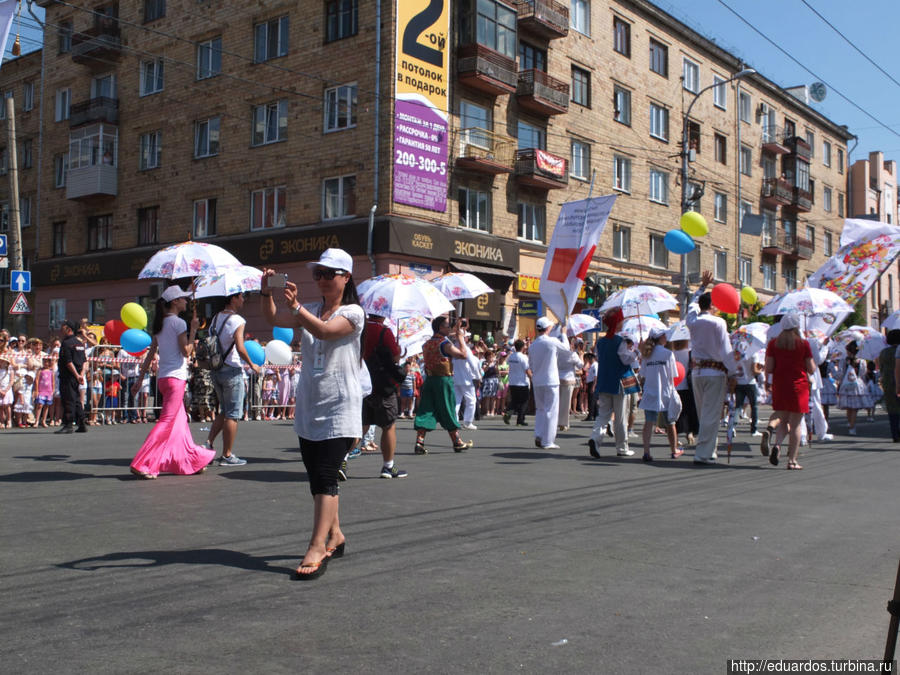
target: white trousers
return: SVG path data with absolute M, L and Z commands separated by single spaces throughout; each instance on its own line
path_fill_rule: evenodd
M 727 377 L 723 376 L 693 376 L 693 390 L 699 418 L 699 429 L 695 451 L 695 459 L 708 460 L 717 459 L 717 448 L 718 432 L 722 417 L 723 405 L 727 388 Z
M 561 381 L 559 387 L 559 399 L 557 424 L 561 427 L 568 427 L 570 423 L 569 416 L 569 412 L 571 404 L 571 400 L 575 385 L 574 381 L 569 382 Z
M 596 399 L 596 415 L 591 433 L 591 437 L 599 448 L 602 444 L 605 434 L 606 425 L 612 420 L 612 426 L 615 439 L 616 451 L 620 452 L 628 450 L 627 430 L 626 432 L 628 415 L 627 404 L 631 395 L 619 394 L 615 395 L 604 393 L 598 393 Z
M 543 447 L 555 443 L 557 428 L 558 409 L 560 404 L 559 397 L 559 385 L 538 385 L 534 387 L 535 411 L 535 435 Z
M 465 401 L 464 415 L 463 424 L 472 424 L 475 416 L 476 396 L 474 385 L 466 385 L 454 384 L 454 388 L 456 400 L 456 415 L 458 419 L 461 406 L 463 401 Z
M 824 435 L 828 433 L 828 423 L 825 417 L 821 402 L 821 393 L 820 389 L 816 388 L 810 390 L 809 406 L 811 419 L 813 427 L 813 432 L 818 440 L 822 440 Z M 806 416 L 804 416 L 801 431 L 802 438 L 806 438 L 808 433 L 806 426 Z

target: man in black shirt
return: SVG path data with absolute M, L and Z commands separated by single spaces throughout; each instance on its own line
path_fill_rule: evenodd
M 78 326 L 73 321 L 67 320 L 62 323 L 60 331 L 62 339 L 58 363 L 59 373 L 59 386 L 61 399 L 63 407 L 63 425 L 56 433 L 86 432 L 84 413 L 79 387 L 84 381 L 85 351 L 84 345 L 74 333 Z

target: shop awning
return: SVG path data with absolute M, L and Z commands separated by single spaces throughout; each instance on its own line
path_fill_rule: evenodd
M 456 271 L 496 276 L 511 279 L 517 279 L 517 274 L 506 269 L 453 261 L 448 262 Z

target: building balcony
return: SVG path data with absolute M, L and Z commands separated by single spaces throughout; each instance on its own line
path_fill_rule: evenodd
M 782 127 L 774 126 L 764 126 L 762 130 L 762 137 L 761 142 L 763 151 L 776 155 L 783 154 L 788 154 L 792 151 L 785 143 L 785 135 Z
M 118 59 L 121 53 L 121 38 L 119 22 L 115 19 L 110 18 L 100 20 L 95 27 L 81 32 L 74 32 L 72 36 L 71 57 L 76 63 L 87 64 L 98 61 L 104 65 L 110 65 L 105 62 L 109 59 Z
M 569 10 L 567 6 L 553 0 L 517 0 L 516 4 L 518 15 L 518 28 L 522 31 L 547 40 L 562 38 L 567 36 L 569 29 Z
M 77 127 L 86 124 L 96 122 L 107 122 L 113 124 L 118 124 L 119 117 L 118 112 L 118 99 L 103 97 L 95 97 L 95 98 L 72 105 L 70 109 L 70 127 Z
M 770 255 L 790 255 L 793 250 L 793 236 L 783 230 L 778 230 L 773 232 L 764 230 L 762 233 L 762 253 Z
M 805 139 L 798 136 L 793 136 L 791 137 L 785 138 L 784 143 L 789 149 L 791 154 L 796 155 L 796 157 L 808 163 L 810 162 L 812 155 L 812 149 Z
M 98 196 L 117 196 L 117 167 L 102 163 L 68 170 L 66 178 L 66 199 L 80 199 Z
M 787 180 L 780 178 L 767 178 L 763 180 L 762 193 L 762 201 L 765 206 L 774 209 L 780 206 L 788 206 L 792 203 L 793 197 L 793 187 Z
M 458 82 L 493 96 L 516 93 L 518 81 L 516 61 L 480 44 L 469 44 L 458 47 L 457 74 Z
M 792 199 L 790 204 L 784 206 L 784 208 L 788 208 L 794 211 L 801 212 L 807 212 L 811 211 L 812 205 L 812 194 L 808 191 L 796 186 L 793 189 Z
M 569 84 L 551 77 L 545 72 L 535 69 L 529 69 L 518 73 L 517 99 L 520 106 L 536 114 L 547 116 L 566 113 L 569 107 Z
M 517 150 L 514 175 L 520 184 L 541 189 L 556 189 L 568 187 L 568 167 L 566 159 L 539 149 L 531 148 L 529 149 Z
M 513 172 L 516 143 L 515 139 L 478 128 L 467 128 L 459 131 L 459 149 L 456 164 L 457 168 L 490 175 Z
M 791 249 L 789 253 L 785 254 L 785 258 L 797 260 L 807 260 L 811 259 L 813 252 L 813 243 L 808 239 L 801 237 L 795 236 L 790 238 Z

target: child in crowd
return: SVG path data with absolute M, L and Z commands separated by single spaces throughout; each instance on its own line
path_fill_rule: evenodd
M 121 384 L 119 375 L 119 371 L 114 369 L 111 372 L 109 380 L 106 384 L 105 389 L 105 407 L 110 410 L 110 416 L 111 424 L 115 424 L 118 422 L 119 414 L 118 410 L 119 406 L 119 398 L 121 390 Z
M 55 374 L 52 365 L 52 360 L 48 355 L 42 358 L 42 366 L 38 372 L 37 377 L 37 383 L 35 399 L 35 426 L 48 427 L 47 418 L 53 404 L 53 395 L 55 387 Z
M 645 420 L 643 430 L 643 461 L 649 462 L 653 461 L 650 451 L 650 445 L 655 425 L 665 426 L 672 458 L 677 458 L 684 452 L 677 448 L 676 422 L 681 411 L 681 404 L 675 388 L 674 379 L 676 375 L 676 361 L 674 353 L 665 347 L 667 340 L 665 328 L 652 328 L 648 338 L 640 344 L 641 364 L 640 372 L 644 382 L 643 393 L 639 406 L 645 412 Z
M 276 373 L 272 370 L 267 370 L 263 384 L 263 390 L 262 395 L 264 410 L 264 419 L 269 420 L 273 420 L 275 416 L 275 412 L 277 404 L 277 395 L 278 379 Z
M 879 383 L 880 378 L 874 363 L 870 361 L 868 364 L 869 368 L 867 371 L 865 379 L 866 387 L 866 393 L 868 408 L 868 421 L 872 422 L 875 421 L 875 410 L 876 406 L 883 398 L 883 392 Z
M 10 360 L 7 354 L 0 354 L 0 428 L 11 428 L 12 424 L 12 405 L 14 401 L 13 384 L 13 372 L 11 368 Z
M 14 389 L 16 393 L 16 402 L 14 406 L 14 411 L 16 419 L 16 427 L 23 428 L 29 426 L 29 418 L 33 412 L 34 390 L 34 374 L 30 371 L 23 367 L 18 369 Z
M 415 373 L 412 367 L 409 359 L 407 359 L 402 366 L 404 374 L 404 378 L 400 386 L 399 394 L 400 398 L 400 418 L 413 418 L 413 408 L 415 389 Z

